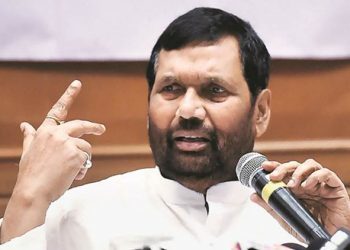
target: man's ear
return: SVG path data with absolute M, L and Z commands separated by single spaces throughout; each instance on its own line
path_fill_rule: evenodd
M 271 92 L 269 89 L 265 89 L 261 91 L 257 97 L 255 104 L 255 109 L 254 113 L 255 125 L 256 137 L 259 137 L 265 133 L 269 124 L 271 112 L 270 108 L 271 96 Z

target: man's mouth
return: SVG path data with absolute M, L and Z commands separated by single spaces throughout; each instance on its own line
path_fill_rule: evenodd
M 209 142 L 209 140 L 208 139 L 203 137 L 189 136 L 182 136 L 174 138 L 176 142 L 177 141 L 192 142 Z
M 204 150 L 207 146 L 208 147 L 210 140 L 206 137 L 189 135 L 179 136 L 174 137 L 175 145 L 177 149 L 181 151 L 192 152 L 196 152 Z

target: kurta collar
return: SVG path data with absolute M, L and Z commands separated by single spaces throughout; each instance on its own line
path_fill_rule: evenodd
M 210 202 L 233 204 L 239 205 L 245 202 L 249 199 L 250 194 L 253 193 L 253 190 L 244 186 L 237 181 L 230 181 L 218 184 L 209 188 L 207 192 L 206 197 L 202 194 L 187 188 L 175 181 L 170 179 L 165 178 L 162 176 L 158 167 L 156 167 L 156 174 L 154 180 L 156 191 L 162 198 L 164 200 L 169 203 L 181 205 L 198 205 L 203 206 L 206 200 Z

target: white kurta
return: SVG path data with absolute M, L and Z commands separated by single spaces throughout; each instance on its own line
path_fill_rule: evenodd
M 72 249 L 76 250 L 141 249 L 146 245 L 153 249 L 232 249 L 238 241 L 245 248 L 252 242 L 259 244 L 270 244 L 297 241 L 282 229 L 274 219 L 261 208 L 250 201 L 249 197 L 252 191 L 236 181 L 222 183 L 209 189 L 206 196 L 188 189 L 174 181 L 162 177 L 158 168 L 139 170 L 125 174 L 114 176 L 102 181 L 86 185 L 69 190 L 57 201 L 52 204 L 48 211 L 45 224 L 30 231 L 21 237 L 16 238 L 7 243 L 0 246 L 0 250 L 8 249 L 25 250 L 61 250 Z M 209 207 L 209 214 L 205 207 L 205 199 Z

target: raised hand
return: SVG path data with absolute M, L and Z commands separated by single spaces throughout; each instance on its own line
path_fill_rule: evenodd
M 325 227 L 330 234 L 334 234 L 341 226 L 350 230 L 350 200 L 346 188 L 340 179 L 335 173 L 328 169 L 323 167 L 317 162 L 313 160 L 306 160 L 305 162 L 301 163 L 294 161 L 282 164 L 277 162 L 271 161 L 264 162 L 262 166 L 267 171 L 271 172 L 270 177 L 271 181 L 284 181 L 290 189 L 305 205 L 311 212 Z M 276 218 L 285 229 L 295 236 L 298 237 L 294 231 L 256 194 L 253 194 L 251 199 L 263 207 L 275 218 Z
M 82 84 L 78 81 L 73 81 L 61 97 L 48 113 L 40 127 L 36 130 L 28 123 L 21 123 L 21 129 L 24 135 L 22 156 L 19 165 L 19 171 L 13 193 L 6 209 L 4 218 L 1 229 L 1 242 L 3 242 L 20 235 L 37 226 L 44 223 L 46 212 L 50 204 L 61 196 L 71 185 L 74 180 L 83 178 L 87 170 L 84 165 L 91 154 L 91 145 L 86 141 L 80 138 L 85 134 L 101 135 L 106 130 L 103 125 L 87 121 L 76 120 L 63 123 L 67 116 L 70 107 L 80 91 Z

